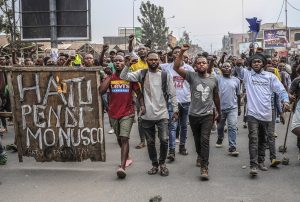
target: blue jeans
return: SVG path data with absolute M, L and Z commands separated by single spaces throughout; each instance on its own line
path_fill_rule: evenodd
M 187 128 L 188 114 L 190 103 L 191 102 L 186 102 L 188 103 L 178 103 L 179 115 L 178 119 L 177 121 L 173 121 L 172 118 L 173 112 L 173 108 L 171 104 L 172 103 L 168 103 L 169 121 L 169 149 L 175 149 L 176 145 L 176 130 L 179 125 L 180 129 L 180 145 L 185 145 L 187 137 Z
M 219 124 L 218 125 L 218 138 L 222 140 L 224 139 L 224 129 L 227 119 L 228 127 L 228 135 L 229 147 L 232 148 L 236 148 L 236 143 L 237 127 L 237 123 L 238 111 L 236 107 L 235 109 L 223 110 L 222 109 L 221 116 L 221 120 Z

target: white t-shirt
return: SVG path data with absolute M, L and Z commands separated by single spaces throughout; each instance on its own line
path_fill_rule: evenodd
M 181 77 L 173 68 L 174 67 L 174 63 L 166 63 L 160 65 L 163 71 L 164 71 L 168 72 L 169 76 L 170 74 L 173 81 L 176 92 L 176 96 L 177 100 L 178 103 L 182 103 L 191 102 L 190 86 L 188 82 Z M 184 63 L 183 67 L 186 71 L 190 71 L 194 72 L 194 69 L 189 65 L 185 63 Z

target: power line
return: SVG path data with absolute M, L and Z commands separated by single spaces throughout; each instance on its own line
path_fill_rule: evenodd
M 292 7 L 294 9 L 298 11 L 300 11 L 300 9 L 299 9 L 294 6 L 289 2 L 287 0 L 288 5 Z
M 283 8 L 285 0 L 283 0 L 280 12 L 277 19 L 275 24 L 277 24 L 281 15 Z

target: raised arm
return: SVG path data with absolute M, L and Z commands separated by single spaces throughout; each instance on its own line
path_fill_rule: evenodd
M 99 62 L 100 66 L 107 66 L 104 61 L 104 56 L 106 52 L 109 48 L 109 47 L 106 43 L 104 46 L 103 44 L 103 49 L 99 57 Z
M 133 50 L 133 45 L 134 35 L 133 34 L 129 36 L 129 40 L 128 43 L 129 45 L 128 46 L 128 50 L 130 54 Z
M 141 70 L 140 70 L 133 72 L 129 72 L 129 67 L 127 66 L 125 66 L 122 71 L 120 75 L 120 78 L 124 80 L 135 82 L 141 82 L 140 79 Z
M 180 67 L 183 66 L 183 56 L 184 52 L 188 50 L 189 49 L 189 45 L 187 44 L 183 44 L 185 45 L 182 45 L 180 52 L 174 63 L 174 67 L 173 68 L 179 75 L 185 79 L 186 77 L 186 70 L 184 70 L 184 69 Z

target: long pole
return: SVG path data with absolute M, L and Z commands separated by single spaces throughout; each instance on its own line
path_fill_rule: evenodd
M 286 24 L 285 22 L 286 26 L 286 41 L 287 39 L 286 46 L 286 50 L 287 48 L 287 44 L 289 40 L 288 37 L 289 35 L 288 30 L 288 26 L 287 22 L 288 24 L 287 17 L 287 0 L 285 0 L 285 16 Z
M 244 20 L 245 22 L 244 15 L 244 0 L 242 0 L 242 42 L 244 42 Z
M 134 23 L 135 19 L 135 0 L 133 0 L 133 29 L 134 31 L 135 23 L 135 21 Z
M 13 47 L 13 49 L 15 44 L 16 38 L 16 28 L 15 13 L 15 0 L 12 0 L 12 5 L 13 19 L 13 38 L 12 36 Z
M 51 48 L 57 48 L 58 44 L 57 43 L 57 29 L 56 24 L 57 26 L 56 9 L 56 0 L 50 0 L 49 2 L 50 14 L 50 18 L 51 34 Z

